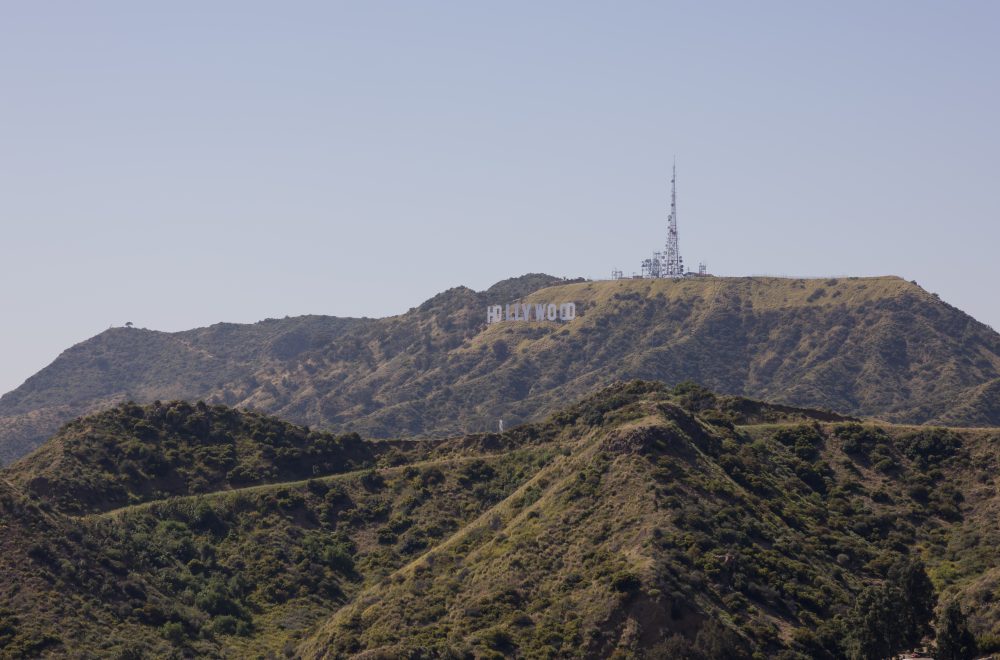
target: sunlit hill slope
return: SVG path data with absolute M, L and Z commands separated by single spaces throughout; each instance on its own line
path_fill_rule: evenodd
M 34 453 L 0 473 L 0 657 L 427 657 L 740 657 L 841 658 L 857 643 L 857 596 L 902 560 L 922 559 L 942 601 L 960 600 L 984 648 L 998 647 L 1000 595 L 996 431 L 862 424 L 824 412 L 779 407 L 712 393 L 697 387 L 634 382 L 614 385 L 541 421 L 505 432 L 426 441 L 368 441 L 346 433 L 336 436 L 230 408 L 174 402 L 144 406 L 124 405 L 68 425 Z
M 764 278 L 716 278 L 564 282 L 541 274 L 504 281 L 482 293 L 461 287 L 444 292 L 402 315 L 381 319 L 342 319 L 316 316 L 271 320 L 251 325 L 222 324 L 175 334 L 118 327 L 75 346 L 0 401 L 0 459 L 9 462 L 36 446 L 66 420 L 124 399 L 146 402 L 179 398 L 253 408 L 317 427 L 357 431 L 369 437 L 439 436 L 494 429 L 500 417 L 510 424 L 538 418 L 616 379 L 643 378 L 675 383 L 690 379 L 724 392 L 899 422 L 988 425 L 1000 423 L 1000 335 L 914 284 L 895 277 L 807 280 Z M 576 301 L 580 316 L 571 322 L 484 324 L 487 303 Z

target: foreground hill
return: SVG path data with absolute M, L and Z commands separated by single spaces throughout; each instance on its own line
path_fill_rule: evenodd
M 91 657 L 191 656 L 206 657 L 406 657 L 418 652 L 457 657 L 734 657 L 839 658 L 859 642 L 855 605 L 864 588 L 878 584 L 901 559 L 922 558 L 944 603 L 957 597 L 987 650 L 1000 632 L 1000 533 L 996 532 L 998 432 L 866 424 L 824 413 L 719 396 L 697 387 L 636 382 L 610 387 L 542 421 L 508 431 L 427 442 L 369 442 L 347 435 L 333 437 L 255 414 L 178 402 L 146 406 L 125 405 L 69 425 L 37 452 L 0 472 L 0 567 L 6 579 L 0 593 L 0 657 L 28 654 Z M 113 467 L 126 454 L 134 464 L 128 471 Z M 245 485 L 228 476 L 254 474 Z
M 0 477 L 0 588 L 0 658 L 59 657 L 78 649 L 94 648 L 94 641 L 102 636 L 101 630 L 112 631 L 119 640 L 130 639 L 151 654 L 168 654 L 171 648 L 145 616 L 145 611 L 168 606 L 165 598 L 140 575 L 131 573 L 119 553 L 105 546 L 103 535 L 95 535 L 89 527 L 67 517 L 54 514 L 46 504 L 30 498 Z M 134 602 L 138 603 L 139 612 L 129 619 L 122 618 L 120 608 Z
M 69 425 L 38 451 L 0 473 L 0 575 L 0 658 L 29 656 L 74 657 L 244 657 L 283 653 L 293 639 L 348 600 L 368 575 L 378 575 L 458 529 L 510 493 L 536 463 L 555 451 L 518 435 L 417 443 L 365 442 L 352 435 L 333 437 L 249 413 L 174 402 L 147 408 L 125 405 Z M 133 465 L 119 472 L 114 465 L 124 454 Z
M 356 431 L 368 437 L 443 436 L 494 429 L 500 417 L 509 425 L 542 417 L 617 379 L 643 378 L 674 382 L 690 379 L 728 393 L 906 423 L 1000 425 L 1000 335 L 913 284 L 894 277 L 805 280 L 766 278 L 697 278 L 677 281 L 631 280 L 568 283 L 542 274 L 502 282 L 482 293 L 461 287 L 444 292 L 402 315 L 377 320 L 310 317 L 268 321 L 248 326 L 225 324 L 174 334 L 134 329 L 112 329 L 67 351 L 18 389 L 0 398 L 0 460 L 9 462 L 30 450 L 72 417 L 130 399 L 142 402 L 180 398 L 253 408 L 319 428 Z M 576 302 L 579 315 L 573 322 L 485 324 L 485 306 L 520 299 L 529 302 Z

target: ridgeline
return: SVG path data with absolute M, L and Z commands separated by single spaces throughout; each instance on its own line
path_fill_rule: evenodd
M 530 275 L 499 283 L 483 293 L 460 287 L 443 292 L 403 315 L 380 319 L 345 319 L 317 316 L 270 320 L 250 325 L 223 324 L 174 334 L 116 327 L 73 347 L 17 389 L 0 398 L 0 460 L 9 463 L 39 445 L 64 422 L 122 401 L 197 400 L 255 409 L 313 427 L 379 438 L 450 436 L 495 429 L 499 417 L 509 425 L 538 419 L 616 380 L 639 378 L 675 383 L 691 379 L 721 392 L 902 423 L 984 426 L 1000 424 L 1000 335 L 915 285 L 895 277 L 814 280 L 763 278 L 697 278 L 678 280 L 565 281 L 543 275 Z M 514 302 L 576 302 L 578 318 L 571 322 L 485 324 L 486 304 Z

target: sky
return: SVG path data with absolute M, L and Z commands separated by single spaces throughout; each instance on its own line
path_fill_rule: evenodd
M 1000 3 L 987 1 L 769 2 L 257 2 L 8 2 L 0 3 L 0 392 L 11 390 L 77 342 L 124 322 L 163 331 L 292 315 L 381 316 L 400 313 L 441 291 L 462 284 L 480 290 L 499 280 L 529 272 L 603 278 L 615 267 L 630 273 L 665 241 L 671 162 L 676 156 L 680 249 L 690 268 L 704 260 L 716 275 L 772 274 L 801 276 L 900 275 L 998 329 L 997 283 L 1000 279 L 1000 119 Z

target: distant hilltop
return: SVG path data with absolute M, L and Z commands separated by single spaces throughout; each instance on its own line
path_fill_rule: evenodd
M 444 436 L 495 429 L 500 417 L 509 426 L 547 414 L 605 384 L 635 378 L 675 383 L 690 380 L 726 393 L 910 424 L 1000 425 L 1000 334 L 914 284 L 897 277 L 804 279 L 741 277 L 583 281 L 533 274 L 500 282 L 484 292 L 455 287 L 400 315 L 376 320 L 307 316 L 242 325 L 225 323 L 177 333 L 114 328 L 72 347 L 14 391 L 0 398 L 0 461 L 9 462 L 33 449 L 68 419 L 129 399 L 141 403 L 172 399 L 203 400 L 272 413 L 302 424 L 340 431 L 354 430 L 372 438 Z M 574 303 L 575 319 L 568 323 L 487 323 L 486 308 L 499 302 L 554 305 Z

